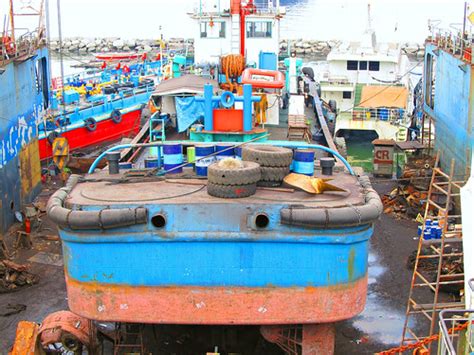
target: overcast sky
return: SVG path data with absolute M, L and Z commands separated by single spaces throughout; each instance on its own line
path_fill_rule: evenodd
M 161 27 L 165 37 L 193 37 L 195 28 L 192 21 L 186 13 L 192 9 L 195 1 L 190 0 L 61 0 L 63 36 L 143 38 L 158 38 Z M 289 6 L 287 15 L 282 21 L 282 30 L 281 37 L 299 38 L 356 40 L 366 27 L 367 19 L 367 0 L 290 0 L 294 5 Z M 399 41 L 422 42 L 428 33 L 427 26 L 429 19 L 442 20 L 442 27 L 449 28 L 462 22 L 464 0 L 371 0 L 373 25 L 380 41 Z M 57 37 L 57 17 L 56 12 L 57 0 L 49 0 L 51 29 L 52 36 Z M 7 8 L 7 0 L 0 0 L 0 8 L 2 28 Z M 15 0 L 19 7 L 26 3 L 34 3 L 38 0 Z M 216 0 L 205 0 L 209 2 Z

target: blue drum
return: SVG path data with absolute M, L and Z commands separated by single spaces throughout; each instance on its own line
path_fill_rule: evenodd
M 164 170 L 167 171 L 173 169 L 170 174 L 182 173 L 183 171 L 182 167 L 177 169 L 177 167 L 183 164 L 182 144 L 177 143 L 167 143 L 163 145 L 163 152 Z
M 122 162 L 120 163 L 119 164 L 119 170 L 128 170 L 133 168 L 133 166 L 131 162 Z
M 234 158 L 235 154 L 234 150 L 232 147 L 234 146 L 227 144 L 220 144 L 216 145 L 216 153 L 217 151 L 216 160 L 218 161 L 222 160 L 226 158 Z
M 201 158 L 205 157 L 215 152 L 215 147 L 212 145 L 197 145 L 195 148 L 196 160 L 195 164 L 196 168 L 196 174 L 199 176 L 207 176 L 207 170 L 208 166 L 215 162 L 216 160 L 215 156 L 210 157 L 202 159 Z
M 149 157 L 144 160 L 144 164 L 145 168 L 157 168 L 159 166 L 158 162 L 158 158 L 156 157 Z
M 297 173 L 312 176 L 314 175 L 314 163 L 315 153 L 313 150 L 303 149 L 298 149 L 294 151 L 294 156 L 292 166 L 294 172 Z

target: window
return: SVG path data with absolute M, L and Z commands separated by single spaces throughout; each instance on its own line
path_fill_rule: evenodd
M 435 100 L 435 93 L 436 71 L 436 58 L 433 54 L 429 53 L 427 55 L 425 71 L 425 80 L 424 78 L 425 86 L 424 94 L 425 98 L 425 102 L 430 108 L 434 108 Z
M 221 21 L 204 21 L 200 23 L 200 26 L 201 38 L 226 38 L 226 29 L 225 22 Z
M 359 64 L 359 70 L 367 70 L 367 61 L 360 61 Z
M 258 22 L 247 22 L 246 27 L 247 38 L 271 38 L 272 36 L 272 22 L 268 21 L 262 21 Z
M 348 91 L 343 91 L 343 99 L 351 99 L 352 97 L 352 92 Z
M 380 62 L 378 61 L 370 61 L 369 64 L 369 71 L 379 71 L 380 69 Z
M 358 70 L 358 62 L 356 61 L 347 61 L 347 70 L 353 70 L 351 71 Z

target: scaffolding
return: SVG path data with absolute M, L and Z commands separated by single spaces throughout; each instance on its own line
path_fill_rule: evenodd
M 449 175 L 442 171 L 439 167 L 439 155 L 438 153 L 432 175 L 427 198 L 423 225 L 419 241 L 408 301 L 401 346 L 409 344 L 421 342 L 424 349 L 430 352 L 431 342 L 422 343 L 426 340 L 436 334 L 437 316 L 440 311 L 446 309 L 457 309 L 464 308 L 464 303 L 440 297 L 440 289 L 447 287 L 458 287 L 462 290 L 464 283 L 464 273 L 457 268 L 453 268 L 452 265 L 462 265 L 463 256 L 462 247 L 462 230 L 460 222 L 462 216 L 453 213 L 455 200 L 460 196 L 460 189 L 464 183 L 453 179 L 455 163 L 451 161 Z M 426 269 L 427 262 L 431 264 L 435 275 L 430 274 Z M 433 237 L 433 228 L 441 232 Z M 423 303 L 431 297 L 432 303 Z M 415 316 L 418 323 L 413 326 Z

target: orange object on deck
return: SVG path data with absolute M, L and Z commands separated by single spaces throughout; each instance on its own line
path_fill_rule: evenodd
M 251 84 L 255 88 L 281 89 L 285 86 L 285 77 L 283 73 L 279 71 L 273 70 L 267 70 L 252 68 L 248 68 L 243 71 L 242 76 L 242 84 Z
M 19 321 L 17 328 L 15 341 L 12 349 L 9 353 L 9 355 L 31 355 L 38 354 L 37 350 L 37 339 L 38 335 L 39 325 L 33 322 L 23 321 Z
M 215 131 L 226 132 L 243 132 L 243 110 L 229 109 L 213 109 L 213 121 L 214 125 L 213 126 Z

